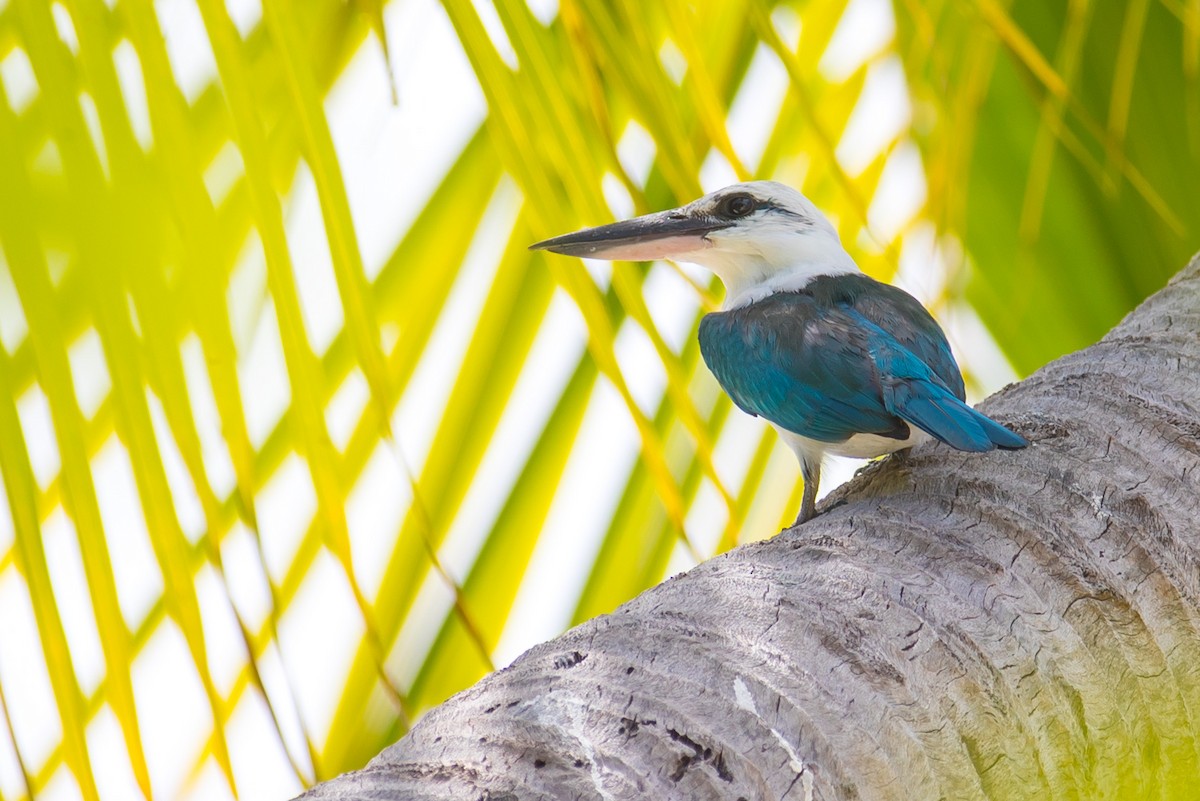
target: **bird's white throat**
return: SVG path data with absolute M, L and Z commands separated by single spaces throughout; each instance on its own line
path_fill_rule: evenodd
M 813 279 L 820 276 L 861 273 L 860 269 L 835 236 L 820 232 L 793 233 L 772 243 L 754 242 L 760 247 L 735 250 L 720 245 L 688 255 L 687 259 L 714 272 L 727 289 L 723 309 L 739 308 L 776 293 L 802 290 Z M 761 247 L 766 244 L 776 245 L 772 247 Z

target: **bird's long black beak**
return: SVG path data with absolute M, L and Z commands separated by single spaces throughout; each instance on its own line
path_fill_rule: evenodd
M 729 222 L 706 216 L 694 216 L 681 209 L 655 213 L 563 235 L 542 241 L 530 246 L 530 250 L 547 250 L 564 255 L 597 259 L 640 261 L 674 257 L 709 247 L 713 244 L 705 238 L 708 234 L 729 226 Z

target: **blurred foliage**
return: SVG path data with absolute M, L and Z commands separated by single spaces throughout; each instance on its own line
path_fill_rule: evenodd
M 640 213 L 696 197 L 706 162 L 740 178 L 775 177 L 800 187 L 836 219 L 843 237 L 868 272 L 890 278 L 913 232 L 931 229 L 947 274 L 939 307 L 966 295 L 1021 373 L 1094 340 L 1180 266 L 1199 242 L 1200 3 L 1188 1 L 895 0 L 895 32 L 840 72 L 823 61 L 844 20 L 864 11 L 889 17 L 887 3 L 564 0 L 548 25 L 519 0 L 441 2 L 488 102 L 487 115 L 377 272 L 366 265 L 324 99 L 352 57 L 388 41 L 379 0 L 262 1 L 261 19 L 240 31 L 221 0 L 195 0 L 217 77 L 185 92 L 152 0 L 0 0 L 0 310 L 0 459 L 11 529 L 0 569 L 33 615 L 61 731 L 51 750 L 34 746 L 10 699 L 27 689 L 0 658 L 0 707 L 15 743 L 5 792 L 35 796 L 67 769 L 82 798 L 101 797 L 89 727 L 103 708 L 117 720 L 133 779 L 146 797 L 180 795 L 213 765 L 231 794 L 248 781 L 226 732 L 248 697 L 257 697 L 297 780 L 278 794 L 358 766 L 406 730 L 416 715 L 488 672 L 538 543 L 553 532 L 546 524 L 593 398 L 605 386 L 619 395 L 641 445 L 582 587 L 562 601 L 564 622 L 607 612 L 678 566 L 775 530 L 796 511 L 795 468 L 768 428 L 757 429 L 738 471 L 713 456 L 722 438 L 745 436 L 699 361 L 693 335 L 677 350 L 659 330 L 644 265 L 618 264 L 604 283 L 565 259 L 527 252 L 528 242 L 614 217 L 607 198 L 624 197 Z M 468 570 L 457 576 L 443 565 L 445 543 L 473 489 L 513 397 L 558 290 L 568 294 L 587 324 L 588 345 L 566 376 Z M 352 553 L 363 544 L 344 509 L 369 460 L 381 453 L 408 471 L 396 410 L 409 396 L 435 330 L 450 325 L 470 338 L 421 467 L 397 490 L 405 513 L 378 552 L 388 554 L 377 589 L 361 584 Z M 317 732 L 293 693 L 280 623 L 325 556 L 337 566 L 363 635 L 344 682 L 324 689 L 337 698 L 331 724 Z M 166 625 L 180 632 L 198 682 L 211 714 L 183 784 L 155 773 L 155 748 L 142 732 L 135 662 Z M 128 459 L 161 589 L 147 609 L 130 616 L 97 492 L 97 456 L 116 436 Z M 328 347 L 315 347 L 299 294 L 288 200 L 307 179 L 316 187 L 343 323 Z M 103 665 L 101 682 L 84 681 L 61 608 L 70 592 L 48 561 L 42 528 L 62 509 L 71 521 Z M 282 570 L 268 567 L 270 521 L 258 517 L 262 491 L 295 454 L 306 466 L 315 512 Z M 523 199 L 512 226 L 492 247 L 497 265 L 479 316 L 452 320 L 443 314 L 475 238 L 510 181 Z M 865 94 L 875 77 L 902 65 L 913 111 L 858 164 L 840 153 Z M 245 373 L 255 330 L 276 330 L 290 399 L 265 436 L 252 438 L 246 408 L 261 376 Z M 913 143 L 920 151 L 928 199 L 903 226 L 883 234 L 867 221 L 888 166 Z M 213 678 L 202 573 L 215 570 L 240 639 L 239 673 L 229 689 Z M 627 328 L 649 340 L 666 388 L 651 409 L 638 403 L 616 343 Z M 251 538 L 268 601 L 264 615 L 240 606 L 223 564 L 238 532 Z M 729 138 L 729 110 L 742 92 L 760 104 L 750 115 L 767 133 L 761 158 L 747 159 Z M 326 414 L 336 392 L 359 379 L 370 395 L 346 444 L 335 445 Z M 20 409 L 44 396 L 58 462 L 44 481 Z M 72 352 L 95 337 L 106 390 L 94 410 L 82 402 Z M 644 182 L 620 155 L 632 123 L 653 143 L 653 164 Z M 787 74 L 786 93 L 763 100 L 745 80 L 759 61 Z M 213 405 L 223 441 L 215 457 L 203 443 L 197 403 Z M 400 632 L 418 625 L 438 632 L 419 652 L 396 648 Z M 417 597 L 430 581 L 450 599 L 431 621 Z M 183 500 L 200 506 L 204 531 L 192 537 L 180 522 Z M 694 286 L 693 325 L 713 302 L 712 287 Z M 183 356 L 196 343 L 204 355 L 199 387 Z M 696 540 L 696 514 L 718 536 Z M 262 287 L 237 279 L 257 263 Z M 148 131 L 131 104 L 144 94 Z M 137 70 L 118 71 L 117 53 Z
M 1194 188 L 1200 184 L 1200 3 L 1178 1 L 1060 2 L 977 0 L 971 3 L 898 3 L 898 42 L 919 109 L 928 104 L 929 126 L 916 125 L 931 180 L 927 215 L 962 238 L 976 268 L 970 275 L 967 296 L 1020 373 L 1027 373 L 1053 358 L 1095 342 L 1140 300 L 1159 288 L 1200 248 L 1200 208 Z

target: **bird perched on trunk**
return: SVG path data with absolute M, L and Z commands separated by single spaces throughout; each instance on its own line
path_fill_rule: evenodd
M 768 419 L 797 455 L 804 480 L 803 501 L 796 525 L 812 518 L 824 453 L 867 459 L 912 446 L 931 437 L 965 452 L 1024 448 L 1027 440 L 965 404 L 963 379 L 942 330 L 925 308 L 907 292 L 865 276 L 842 246 L 834 227 L 804 195 L 778 182 L 759 181 L 728 186 L 682 207 L 559 236 L 530 246 L 570 256 L 629 261 L 668 259 L 698 264 L 714 272 L 727 288 L 723 311 L 705 315 L 698 330 L 702 356 L 722 387 L 744 412 Z

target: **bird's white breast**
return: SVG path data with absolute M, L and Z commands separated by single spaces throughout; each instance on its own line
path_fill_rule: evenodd
M 872 458 L 916 445 L 929 439 L 929 435 L 917 428 L 910 426 L 911 432 L 907 439 L 902 440 L 864 433 L 856 434 L 841 443 L 831 443 L 814 440 L 774 426 L 782 438 L 803 462 L 806 457 L 810 460 L 818 459 L 826 453 L 853 458 Z

